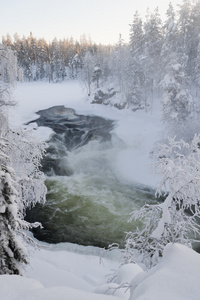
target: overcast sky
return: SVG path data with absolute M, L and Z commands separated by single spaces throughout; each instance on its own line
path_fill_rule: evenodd
M 73 36 L 74 38 L 79 40 L 80 36 L 85 33 L 87 37 L 91 37 L 92 41 L 105 44 L 116 43 L 120 32 L 125 41 L 128 42 L 129 36 L 129 24 L 132 24 L 134 12 L 138 10 L 141 16 L 144 16 L 148 6 L 152 12 L 158 5 L 161 16 L 164 17 L 170 1 L 166 0 L 79 0 L 2 0 L 0 11 L 0 38 L 8 33 L 12 36 L 16 31 L 22 38 L 23 34 L 27 37 L 31 31 L 36 38 L 43 37 L 49 42 L 55 37 L 61 39 Z M 170 0 L 176 10 L 177 4 L 181 4 L 183 0 Z

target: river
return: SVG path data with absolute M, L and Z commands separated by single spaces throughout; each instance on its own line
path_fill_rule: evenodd
M 73 109 L 62 106 L 56 106 L 38 112 L 40 117 L 36 120 L 30 122 L 36 122 L 39 126 L 43 126 L 51 128 L 53 132 L 48 141 L 47 153 L 43 160 L 42 164 L 43 170 L 46 175 L 46 183 L 48 190 L 46 203 L 44 206 L 38 205 L 27 213 L 27 220 L 32 222 L 37 221 L 41 222 L 44 228 L 42 229 L 34 229 L 34 234 L 37 239 L 51 243 L 67 242 L 76 243 L 82 245 L 90 245 L 107 248 L 111 243 L 118 243 L 122 248 L 124 245 L 125 237 L 125 233 L 134 229 L 142 224 L 128 222 L 131 212 L 139 208 L 145 203 L 155 203 L 154 191 L 147 187 L 120 180 L 115 164 L 115 160 L 120 150 L 126 150 L 127 146 L 113 130 L 116 125 L 115 121 L 96 116 L 90 116 L 78 115 Z

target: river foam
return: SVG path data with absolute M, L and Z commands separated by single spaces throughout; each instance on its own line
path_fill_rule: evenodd
M 49 146 L 47 150 L 47 154 L 43 162 L 43 167 L 44 171 L 47 175 L 46 183 L 48 188 L 47 201 L 44 207 L 37 206 L 32 211 L 27 214 L 29 219 L 33 222 L 35 218 L 43 224 L 44 230 L 36 230 L 35 234 L 37 238 L 51 243 L 64 242 L 72 242 L 84 245 L 93 245 L 102 247 L 106 247 L 115 242 L 123 247 L 125 237 L 125 233 L 139 226 L 138 222 L 134 224 L 127 223 L 131 212 L 139 207 L 146 202 L 155 201 L 153 192 L 147 189 L 143 189 L 136 185 L 120 181 L 117 171 L 116 164 L 119 153 L 128 147 L 113 131 L 115 124 L 113 121 L 94 116 L 88 116 L 78 115 L 71 109 L 66 109 L 63 107 L 55 107 L 38 112 L 41 116 L 36 121 L 39 126 L 46 126 L 52 128 L 54 132 L 48 142 Z

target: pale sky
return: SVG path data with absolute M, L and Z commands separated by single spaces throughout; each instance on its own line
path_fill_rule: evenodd
M 93 42 L 107 44 L 113 44 L 117 42 L 120 32 L 127 43 L 129 39 L 129 26 L 132 22 L 135 11 L 138 10 L 141 16 L 145 16 L 147 6 L 152 12 L 158 5 L 161 16 L 164 17 L 170 1 L 166 0 L 1 0 L 0 13 L 0 42 L 2 35 L 9 33 L 12 37 L 16 31 L 20 37 L 29 35 L 31 31 L 36 38 L 44 37 L 47 41 L 51 41 L 55 37 L 61 39 L 73 36 L 75 39 L 79 40 L 82 34 L 86 34 L 87 37 L 91 37 Z M 177 4 L 181 4 L 183 0 L 171 0 L 175 10 L 177 9 Z

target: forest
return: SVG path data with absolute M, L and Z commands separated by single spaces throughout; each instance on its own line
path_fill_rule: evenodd
M 129 107 L 134 110 L 141 109 L 151 110 L 155 99 L 159 97 L 163 97 L 163 117 L 166 122 L 173 124 L 184 122 L 198 113 L 198 100 L 200 85 L 200 1 L 184 1 L 176 12 L 170 3 L 166 15 L 166 20 L 162 23 L 158 8 L 153 12 L 147 10 L 146 19 L 142 20 L 138 12 L 135 12 L 132 24 L 129 24 L 130 40 L 128 44 L 124 43 L 123 38 L 119 33 L 119 38 L 115 45 L 98 45 L 94 43 L 83 34 L 78 42 L 72 38 L 60 40 L 55 39 L 48 44 L 44 38 L 36 39 L 31 32 L 29 37 L 20 38 L 16 32 L 13 41 L 9 34 L 2 37 L 2 44 L 11 48 L 16 53 L 19 65 L 23 70 L 24 81 L 36 81 L 45 80 L 51 82 L 59 82 L 71 78 L 78 78 L 85 83 L 89 95 L 93 93 L 96 102 L 108 104 L 116 101 L 108 101 L 115 94 L 120 95 L 120 101 L 114 104 L 119 108 Z M 98 89 L 104 90 L 99 94 Z
M 199 98 L 200 94 L 200 1 L 193 1 L 185 0 L 176 11 L 170 2 L 165 21 L 161 20 L 158 8 L 153 12 L 147 11 L 144 21 L 136 10 L 132 24 L 129 24 L 130 36 L 130 43 L 125 43 L 121 34 L 115 45 L 95 44 L 83 34 L 79 41 L 69 38 L 48 42 L 43 38 L 36 38 L 31 31 L 29 36 L 20 38 L 17 33 L 12 37 L 8 34 L 2 37 L 2 44 L 0 44 L 0 200 L 0 221 L 2 229 L 0 233 L 0 274 L 18 274 L 23 275 L 23 265 L 28 263 L 28 255 L 24 246 L 21 242 L 24 238 L 27 244 L 31 239 L 22 231 L 42 225 L 37 223 L 31 224 L 24 220 L 25 212 L 28 207 L 32 207 L 37 203 L 44 203 L 46 194 L 45 178 L 40 168 L 42 156 L 44 155 L 46 144 L 37 140 L 27 131 L 14 130 L 9 127 L 6 108 L 15 105 L 11 91 L 16 81 L 44 81 L 53 84 L 58 84 L 68 80 L 80 80 L 86 88 L 88 98 L 91 103 L 114 106 L 119 110 L 127 109 L 134 113 L 142 110 L 146 113 L 152 113 L 156 101 L 160 101 L 163 122 L 165 127 L 165 131 L 162 139 L 151 152 L 156 160 L 155 168 L 161 175 L 162 179 L 156 193 L 157 197 L 164 196 L 165 201 L 154 205 L 145 205 L 138 211 L 132 213 L 131 219 L 141 220 L 146 219 L 145 227 L 139 228 L 134 232 L 127 233 L 123 259 L 124 264 L 135 261 L 135 249 L 139 254 L 139 259 L 148 269 L 156 265 L 163 254 L 165 246 L 171 243 L 179 243 L 192 247 L 194 240 L 199 238 L 199 227 L 200 210 L 199 206 L 200 176 L 199 172 L 200 168 L 200 126 L 199 122 L 200 108 Z M 111 245 L 112 250 L 116 245 Z

